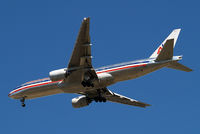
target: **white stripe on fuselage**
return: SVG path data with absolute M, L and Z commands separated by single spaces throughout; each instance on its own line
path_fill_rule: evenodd
M 24 86 L 20 86 L 22 87 L 16 89 L 9 93 L 11 94 L 18 90 L 20 91 L 20 89 L 32 86 L 40 84 L 48 83 L 52 81 L 50 79 L 49 81 L 41 82 L 36 83 Z
M 116 64 L 108 66 L 106 66 L 95 69 L 97 73 L 98 72 L 112 70 L 120 68 L 122 68 L 135 65 L 139 65 L 147 63 L 148 63 L 152 60 L 141 60 L 137 61 L 125 62 L 124 63 Z

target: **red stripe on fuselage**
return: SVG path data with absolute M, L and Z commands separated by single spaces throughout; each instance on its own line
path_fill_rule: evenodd
M 10 95 L 17 92 L 22 90 L 25 89 L 34 87 L 39 86 L 45 85 L 48 84 L 56 83 L 62 81 L 60 80 L 61 81 L 48 82 L 41 83 L 33 85 L 23 87 L 13 91 L 13 92 L 8 95 Z

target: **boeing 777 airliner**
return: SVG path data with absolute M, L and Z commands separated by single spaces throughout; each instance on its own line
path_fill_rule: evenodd
M 188 72 L 192 71 L 191 69 L 177 62 L 182 59 L 182 56 L 173 56 L 173 49 L 175 46 L 178 36 L 180 32 L 180 29 L 175 29 L 161 44 L 149 58 L 108 66 L 103 67 L 94 69 L 92 65 L 91 44 L 89 32 L 89 18 L 84 18 L 72 53 L 71 58 L 68 64 L 67 68 L 60 69 L 49 72 L 49 78 L 45 78 L 28 82 L 25 83 L 10 92 L 8 96 L 11 98 L 20 100 L 23 107 L 25 106 L 25 100 L 30 99 L 51 95 L 61 93 L 68 93 L 79 94 L 80 96 L 72 99 L 72 107 L 77 108 L 88 106 L 92 101 L 99 102 L 104 102 L 109 101 L 124 104 L 135 106 L 144 107 L 151 105 L 126 97 L 121 95 L 110 91 L 107 87 L 118 82 L 137 78 L 162 68 L 164 67 L 171 68 Z

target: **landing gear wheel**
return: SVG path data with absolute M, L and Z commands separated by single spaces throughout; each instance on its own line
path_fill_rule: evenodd
M 83 80 L 81 83 L 83 86 L 84 87 L 86 87 L 86 84 Z
M 25 107 L 26 106 L 24 102 L 25 102 L 25 97 L 24 97 L 20 99 L 21 105 L 23 107 Z
M 103 98 L 103 102 L 106 102 L 106 98 Z
M 94 87 L 94 85 L 95 84 L 91 83 L 91 87 Z
M 95 102 L 98 102 L 98 98 L 94 98 Z
M 103 101 L 102 98 L 99 98 L 99 102 L 102 102 Z
M 84 87 L 94 87 L 94 84 L 90 82 L 86 81 L 82 81 L 81 83 L 83 86 Z
M 23 103 L 22 106 L 23 107 L 27 106 Z

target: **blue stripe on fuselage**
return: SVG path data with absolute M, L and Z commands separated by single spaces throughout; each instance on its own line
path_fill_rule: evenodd
M 39 83 L 44 82 L 50 81 L 50 79 L 48 78 L 44 78 L 46 79 L 41 79 L 28 82 L 25 83 L 15 88 L 16 89 L 26 86 Z
M 107 70 L 108 69 L 120 67 L 125 66 L 139 64 L 148 63 L 151 61 L 147 60 L 143 60 L 145 61 L 134 61 L 128 62 L 117 64 L 112 65 L 98 68 L 97 67 L 96 71 Z

